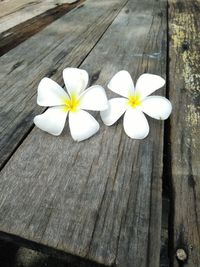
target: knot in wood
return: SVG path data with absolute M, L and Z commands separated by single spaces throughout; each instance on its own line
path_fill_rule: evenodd
M 188 41 L 184 41 L 182 44 L 182 50 L 185 51 L 189 50 L 189 42 Z
M 187 259 L 187 255 L 184 249 L 177 249 L 176 254 L 177 259 L 181 261 L 186 261 Z

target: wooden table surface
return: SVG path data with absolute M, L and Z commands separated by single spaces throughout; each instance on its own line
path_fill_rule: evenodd
M 0 238 L 52 254 L 65 259 L 72 264 L 84 266 L 149 267 L 167 266 L 182 267 L 200 267 L 200 113 L 200 18 L 200 0 L 100 0 L 59 1 L 2 0 L 0 4 L 0 126 L 1 135 L 0 144 Z M 100 84 L 107 88 L 108 81 L 118 71 L 124 69 L 130 72 L 135 81 L 144 72 L 154 73 L 166 78 L 166 87 L 160 91 L 160 95 L 166 95 L 172 103 L 173 107 L 172 115 L 165 123 L 148 118 L 150 129 L 149 136 L 143 140 L 134 140 L 127 137 L 123 130 L 122 119 L 112 127 L 101 126 L 99 133 L 84 142 L 77 143 L 72 140 L 67 125 L 62 136 L 54 137 L 33 126 L 33 117 L 45 110 L 36 104 L 37 85 L 44 76 L 51 78 L 63 86 L 62 70 L 67 67 L 79 67 L 88 71 L 90 75 L 90 84 Z M 99 114 L 95 112 L 96 119 L 100 121 Z

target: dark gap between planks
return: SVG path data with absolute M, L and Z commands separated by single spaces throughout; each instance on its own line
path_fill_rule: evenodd
M 56 251 L 50 247 L 46 246 L 47 245 L 40 244 L 12 234 L 8 234 L 0 231 L 0 242 L 2 242 L 2 248 L 0 245 L 0 250 L 5 250 L 5 255 L 9 253 L 13 253 L 13 257 L 14 256 L 19 248 L 19 247 L 23 247 L 29 249 L 37 251 L 44 254 L 48 255 L 53 258 L 60 261 L 64 261 L 66 264 L 70 264 L 70 267 L 106 267 L 106 265 L 101 264 L 78 256 L 69 254 L 65 252 L 58 250 Z M 14 263 L 13 259 L 12 258 L 12 263 Z M 1 257 L 0 259 L 0 264 L 1 262 Z
M 43 13 L 24 22 L 23 22 L 0 34 L 0 56 L 1 56 L 17 46 L 29 38 L 42 30 L 47 26 L 54 21 L 58 19 L 76 7 L 86 1 L 84 0 L 77 0 L 77 1 L 71 4 L 67 4 L 58 5 L 57 7 L 50 9 Z
M 162 238 L 160 257 L 160 267 L 165 267 L 172 266 L 173 258 L 174 245 L 173 244 L 173 234 L 174 236 L 173 227 L 173 222 L 174 204 L 173 197 L 172 178 L 171 157 L 171 153 L 170 130 L 171 132 L 170 116 L 169 119 L 164 122 L 164 136 L 163 159 L 163 179 L 162 177 L 163 182 L 162 203 L 162 223 L 161 240 Z M 166 75 L 166 98 L 169 99 L 169 41 L 169 4 L 167 0 L 166 12 L 167 28 L 167 44 Z

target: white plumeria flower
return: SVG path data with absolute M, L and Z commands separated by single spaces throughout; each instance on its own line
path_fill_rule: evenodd
M 43 78 L 39 84 L 38 89 L 37 102 L 40 106 L 51 107 L 42 114 L 35 117 L 34 120 L 35 125 L 44 131 L 56 136 L 60 135 L 63 130 L 68 113 L 69 115 L 69 126 L 72 137 L 75 141 L 82 141 L 94 135 L 99 129 L 99 124 L 94 117 L 84 110 L 84 109 L 88 110 L 101 111 L 108 108 L 108 102 L 105 91 L 101 86 L 97 85 L 92 86 L 85 90 L 89 80 L 88 73 L 84 70 L 73 68 L 66 68 L 63 72 L 63 77 L 67 91 L 67 92 L 55 82 L 47 77 Z
M 136 139 L 143 139 L 148 135 L 149 131 L 149 125 L 147 120 L 144 114 L 145 113 L 151 117 L 160 120 L 164 120 L 168 118 L 172 110 L 172 106 L 169 100 L 164 97 L 160 96 L 148 96 L 152 93 L 163 86 L 165 85 L 165 81 L 162 77 L 148 73 L 141 75 L 137 81 L 135 88 L 134 84 L 130 75 L 127 71 L 123 70 L 115 74 L 109 83 L 108 88 L 114 92 L 124 97 L 109 99 L 109 107 L 106 111 L 101 111 L 101 117 L 104 123 L 109 126 L 113 124 L 125 113 L 123 121 L 124 130 L 129 137 Z

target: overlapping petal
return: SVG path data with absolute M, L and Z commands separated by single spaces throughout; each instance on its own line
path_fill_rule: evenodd
M 161 77 L 157 75 L 146 73 L 144 74 L 142 74 L 138 79 L 136 85 L 136 93 L 138 93 L 142 99 L 143 99 L 147 96 L 151 94 L 158 89 L 164 86 L 165 82 L 165 80 Z
M 149 131 L 149 125 L 147 120 L 143 112 L 136 108 L 135 109 L 131 108 L 129 108 L 126 112 L 124 116 L 123 125 L 124 125 L 124 129 L 127 135 L 132 138 L 137 139 L 142 139 L 146 137 L 148 135 Z
M 74 68 L 67 68 L 63 70 L 63 77 L 66 88 L 70 96 L 71 95 L 78 95 L 85 90 L 88 83 L 89 78 L 88 74 L 85 70 Z
M 127 99 L 125 98 L 114 98 L 110 100 L 109 101 L 109 107 L 107 110 L 103 111 L 100 112 L 101 117 L 105 125 L 109 126 L 113 124 L 123 115 L 127 108 Z
M 68 113 L 66 112 L 62 106 L 58 106 L 60 107 L 52 107 L 48 109 L 42 114 L 35 117 L 34 120 L 35 125 L 42 130 L 47 132 L 51 134 L 56 136 L 60 135 L 64 127 L 67 116 Z
M 148 96 L 150 97 L 146 97 L 142 103 L 141 110 L 151 117 L 160 120 L 164 120 L 168 118 L 171 113 L 172 109 L 172 106 L 169 100 L 164 97 L 160 96 Z
M 95 120 L 96 119 L 87 112 L 83 110 L 80 110 L 76 112 L 70 112 L 69 115 L 69 124 L 70 130 L 72 137 L 75 141 L 81 141 L 86 139 L 90 137 L 96 133 L 99 129 L 99 123 Z
M 63 100 L 67 98 L 68 98 L 68 96 L 64 89 L 54 81 L 52 79 L 45 77 L 40 82 L 38 88 L 38 92 L 37 101 L 38 105 L 43 106 L 56 106 L 63 105 Z
M 108 108 L 108 103 L 106 94 L 104 88 L 98 85 L 95 85 L 90 87 L 85 91 L 83 92 L 80 98 L 80 108 L 82 109 L 99 111 L 104 110 Z
M 134 92 L 134 84 L 132 79 L 130 75 L 127 71 L 123 70 L 115 74 L 108 84 L 108 88 L 114 92 L 120 95 L 125 97 L 129 97 L 130 94 Z

